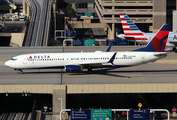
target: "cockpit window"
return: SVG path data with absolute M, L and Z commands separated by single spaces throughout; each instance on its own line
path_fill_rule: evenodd
M 16 58 L 12 58 L 11 60 L 16 61 L 17 59 Z

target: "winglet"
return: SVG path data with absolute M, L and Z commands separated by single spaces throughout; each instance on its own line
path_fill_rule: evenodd
M 107 48 L 105 52 L 109 52 L 111 50 L 112 42 L 108 45 L 110 46 Z
M 108 62 L 109 63 L 113 64 L 111 65 L 115 67 L 115 64 L 114 66 L 113 62 L 117 53 L 116 51 L 114 54 Z
M 106 50 L 105 52 L 109 52 L 111 48 L 112 44 L 111 42 L 110 44 Z

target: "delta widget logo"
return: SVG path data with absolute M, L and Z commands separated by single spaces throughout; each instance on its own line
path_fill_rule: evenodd
M 29 59 L 32 59 L 32 56 L 30 56 Z

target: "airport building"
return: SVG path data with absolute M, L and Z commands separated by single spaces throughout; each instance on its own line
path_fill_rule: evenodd
M 81 13 L 96 13 L 99 19 L 99 21 L 100 25 L 96 26 L 94 24 L 94 27 L 106 26 L 107 28 L 108 33 L 107 34 L 109 39 L 115 39 L 115 32 L 121 32 L 122 28 L 120 22 L 119 13 L 126 13 L 141 30 L 145 32 L 155 32 L 161 27 L 163 23 L 168 22 L 172 22 L 172 10 L 176 9 L 176 1 L 174 0 L 85 0 L 81 1 L 77 0 L 60 0 L 56 2 L 56 9 L 59 17 L 58 18 L 60 22 L 63 16 L 63 15 L 68 18 L 69 14 L 67 10 L 67 6 L 70 2 L 72 5 L 73 10 L 78 14 Z M 88 16 L 89 17 L 84 17 L 80 18 L 83 19 L 88 22 L 87 23 L 87 25 L 90 21 L 90 27 L 93 22 L 94 17 Z M 78 22 L 74 23 L 70 23 L 73 27 L 78 28 Z M 75 7 L 75 3 L 79 4 L 78 8 Z
M 49 14 L 48 13 L 51 13 L 51 5 L 48 11 L 50 11 L 45 15 L 48 15 L 47 26 L 54 26 L 54 31 L 50 32 L 54 32 L 57 30 L 64 30 L 65 27 L 67 31 L 68 30 L 72 30 L 76 31 L 78 39 L 85 37 L 89 37 L 91 33 L 86 31 L 92 31 L 93 34 L 106 39 L 116 39 L 116 33 L 123 33 L 122 29 L 122 25 L 120 24 L 120 20 L 119 13 L 126 13 L 140 29 L 144 32 L 156 32 L 160 28 L 162 24 L 166 22 L 171 22 L 173 25 L 172 18 L 172 14 L 176 7 L 176 0 L 81 0 L 51 0 L 52 4 L 52 10 L 53 15 Z M 36 16 L 31 13 L 31 8 L 33 4 L 27 0 L 23 0 L 23 13 L 31 18 L 40 19 L 36 14 Z M 37 43 L 37 42 L 33 42 L 29 40 L 25 40 L 29 34 L 23 34 L 20 39 L 20 43 L 12 40 L 8 46 L 23 46 L 21 45 L 29 46 L 33 43 Z M 18 0 L 18 1 L 10 3 L 6 2 L 14 9 L 15 9 L 14 5 L 18 5 L 22 5 L 22 0 Z M 42 37 L 37 37 L 32 39 L 33 40 L 39 39 L 37 45 L 43 44 L 47 45 L 48 39 L 44 42 L 40 42 L 42 41 Z M 0 10 L 4 8 L 9 8 L 1 2 Z M 42 30 L 50 30 L 48 29 L 39 29 L 41 34 L 43 33 Z M 5 32 L 0 36 L 7 36 Z M 54 22 L 50 22 L 49 23 L 50 19 L 54 19 Z M 71 4 L 71 8 L 68 8 L 68 4 Z M 6 26 L 3 24 L 2 26 L 5 30 Z M 36 30 L 41 26 L 35 26 Z M 17 38 L 9 36 L 10 42 L 11 38 Z M 76 8 L 75 3 L 79 3 Z M 65 25 L 66 21 L 70 24 Z M 28 30 L 29 26 L 23 33 Z M 49 38 L 48 36 L 43 38 Z M 41 22 L 41 20 L 36 20 Z M 34 32 L 33 34 L 35 34 L 35 30 Z M 40 36 L 42 35 L 36 34 Z M 87 33 L 89 34 L 82 34 Z M 175 28 L 175 26 L 172 27 Z M 172 30 L 175 31 L 177 30 Z
M 176 68 L 175 64 L 177 63 L 174 53 L 166 60 L 155 63 L 151 63 L 143 66 L 114 70 L 110 71 L 97 69 L 95 74 L 89 74 L 85 71 L 82 73 L 75 73 L 71 74 L 62 72 L 62 69 L 51 70 L 39 70 L 24 71 L 27 73 L 22 75 L 5 66 L 4 67 L 4 62 L 10 59 L 14 56 L 27 53 L 49 53 L 66 52 L 74 52 L 83 51 L 92 52 L 98 50 L 105 51 L 106 47 L 105 46 L 99 47 L 59 47 L 45 47 L 1 48 L 0 53 L 1 76 L 0 81 L 1 82 L 0 89 L 1 107 L 0 112 L 3 113 L 7 108 L 5 116 L 12 116 L 7 113 L 10 112 L 20 112 L 16 108 L 28 108 L 29 116 L 40 116 L 42 110 L 43 115 L 47 114 L 52 115 L 54 118 L 59 119 L 59 115 L 62 109 L 76 109 L 83 108 L 87 109 L 91 108 L 96 109 L 104 108 L 109 109 L 137 108 L 137 103 L 142 103 L 144 108 L 158 108 L 171 110 L 172 106 L 177 104 L 177 95 Z M 110 39 L 115 39 L 116 32 L 121 32 L 122 26 L 120 23 L 119 13 L 126 13 L 141 30 L 145 32 L 151 31 L 156 32 L 164 22 L 172 22 L 172 12 L 175 8 L 176 3 L 175 0 L 52 0 L 53 4 L 52 4 L 55 22 L 54 21 L 55 30 L 66 28 L 66 29 L 80 31 L 77 33 L 81 34 L 80 32 L 85 30 L 91 29 L 101 35 L 105 35 Z M 19 39 L 20 35 L 24 38 L 26 29 L 26 24 L 22 23 L 20 24 L 16 24 L 15 29 L 22 34 L 15 34 L 14 40 Z M 114 46 L 111 51 L 121 51 L 127 49 L 126 47 L 120 47 Z M 24 9 L 29 15 L 31 5 L 30 7 L 26 2 Z M 70 112 L 63 114 L 62 117 L 68 119 L 70 115 Z M 70 2 L 72 10 L 66 9 Z M 39 110 L 36 115 L 31 115 L 35 110 Z M 10 28 L 5 30 L 12 30 L 11 24 L 8 24 Z M 116 115 L 116 119 L 120 119 L 119 115 Z M 3 32 L 0 37 L 5 37 Z M 75 7 L 75 3 L 78 3 L 78 7 Z M 68 22 L 67 27 L 65 24 L 66 20 Z M 141 46 L 132 46 L 136 48 Z M 49 32 L 41 32 L 46 34 Z M 11 36 L 10 32 L 7 36 Z M 10 37 L 6 39 L 10 41 Z M 23 0 L 27 2 L 29 0 Z M 129 47 L 128 50 L 132 50 Z

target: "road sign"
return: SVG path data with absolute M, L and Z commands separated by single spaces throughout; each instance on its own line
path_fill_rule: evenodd
M 85 39 L 84 42 L 84 46 L 95 46 L 95 39 Z
M 173 116 L 174 117 L 176 117 L 176 108 L 174 107 L 172 108 Z
M 112 113 L 110 109 L 92 109 L 91 112 L 91 120 L 111 120 L 112 118 Z
M 130 43 L 126 40 L 118 40 L 117 43 L 117 45 L 123 46 L 124 45 L 128 45 Z
M 90 120 L 91 116 L 91 110 L 79 109 L 74 109 L 72 110 L 71 111 L 71 120 Z
M 94 20 L 95 19 L 99 19 L 98 15 L 96 14 L 98 13 L 93 13 Z
M 176 108 L 174 108 L 176 107 L 172 108 L 172 112 L 176 112 Z
M 140 102 L 138 105 L 141 109 L 142 105 Z
M 106 44 L 108 47 L 111 43 L 112 45 L 113 46 L 117 45 L 117 40 L 106 40 Z
M 73 42 L 73 46 L 83 46 L 84 44 L 84 40 L 75 40 L 74 38 Z
M 150 109 L 130 109 L 130 120 L 150 120 Z
M 173 112 L 173 117 L 176 117 L 176 112 Z
M 85 15 L 85 13 L 77 13 L 77 17 L 79 17 L 80 19 L 80 17 Z
M 92 12 L 85 12 L 85 14 L 83 15 L 88 16 L 92 16 Z
M 69 30 L 71 31 L 66 30 L 66 37 L 69 38 L 67 37 L 72 38 L 76 37 L 75 36 L 75 31 L 73 30 Z

